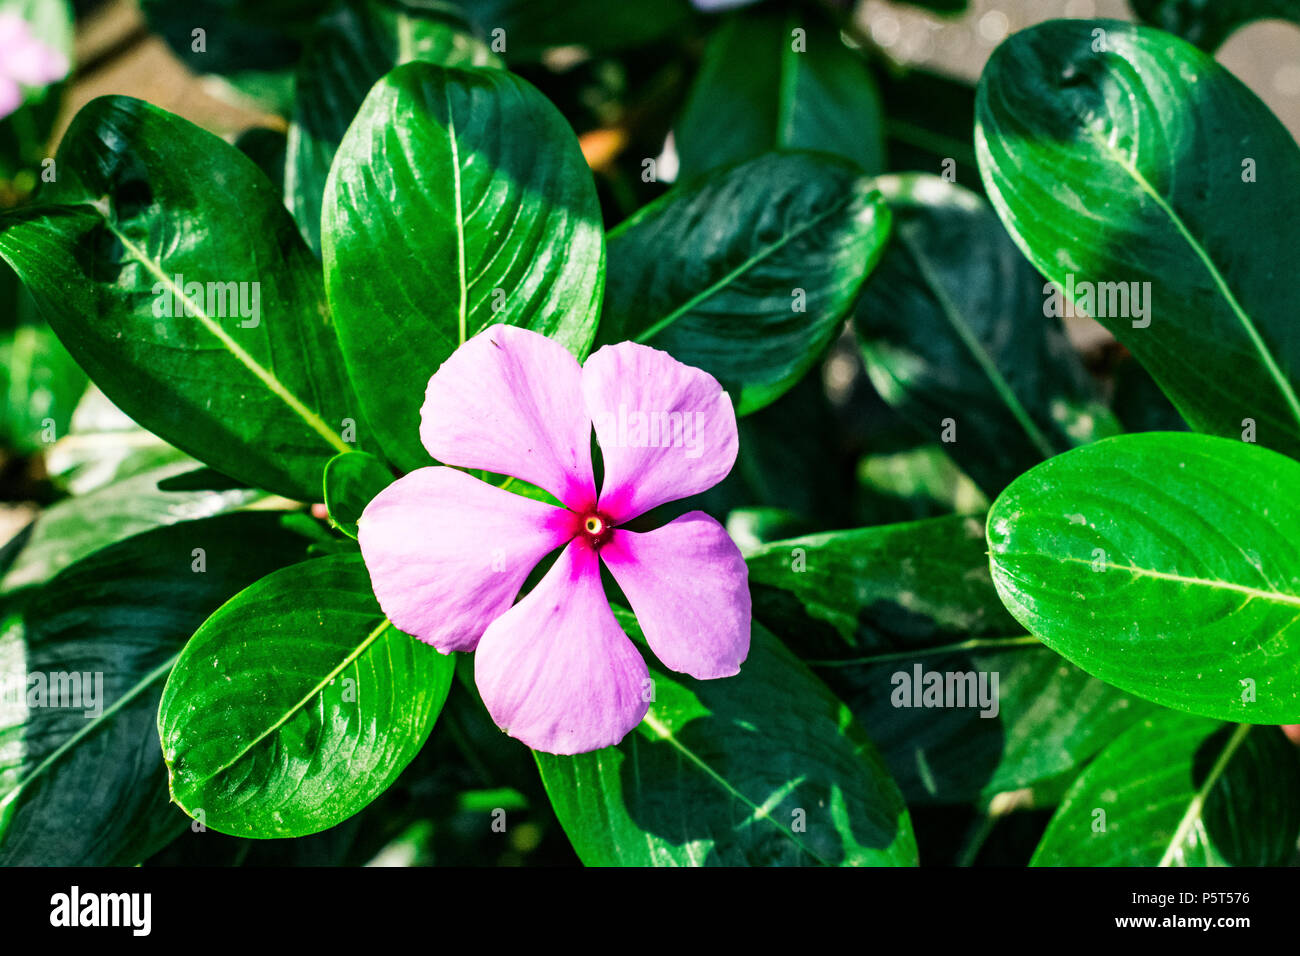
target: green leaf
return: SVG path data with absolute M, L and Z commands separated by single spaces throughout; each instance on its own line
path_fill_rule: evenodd
M 916 865 L 916 850 L 907 809 L 874 748 L 843 705 L 760 625 L 754 626 L 750 653 L 738 677 L 702 682 L 664 671 L 651 661 L 655 699 L 645 720 L 620 745 L 571 758 L 535 753 L 542 778 L 561 824 L 586 865 Z M 640 637 L 631 614 L 619 610 L 622 625 L 635 639 Z
M 894 223 L 892 243 L 864 288 L 854 321 L 867 371 L 878 393 L 925 434 L 944 438 L 946 450 L 986 493 L 994 495 L 1030 466 L 1063 450 L 1118 431 L 1118 425 L 1100 400 L 1059 319 L 1044 317 L 1042 283 L 986 203 L 970 191 L 931 175 L 882 176 L 875 181 L 890 205 Z
M 1300 617 L 1300 550 L 1293 532 L 1300 523 L 1300 463 L 1251 444 L 1186 433 L 1150 433 L 1111 438 L 1052 458 L 1012 483 L 994 503 L 987 524 L 993 580 L 1005 605 L 1024 627 L 1089 673 L 1158 704 L 1204 716 L 1253 723 L 1300 722 L 1300 658 L 1296 622 Z
M 317 25 L 297 70 L 295 107 L 289 135 L 286 165 L 287 199 L 307 243 L 320 253 L 322 205 L 330 165 L 346 131 L 373 85 L 395 66 L 418 59 L 446 66 L 500 66 L 500 62 L 485 44 L 447 22 L 400 8 L 385 0 L 349 0 Z
M 379 459 L 364 452 L 349 452 L 333 459 L 327 464 L 324 475 L 324 500 L 331 524 L 352 538 L 358 537 L 356 523 L 367 504 L 395 479 L 392 473 Z
M 1164 711 L 1152 715 L 1113 741 L 1076 781 L 1064 797 L 1030 863 L 1037 866 L 1279 866 L 1291 860 L 1300 830 L 1300 767 L 1294 747 L 1277 728 L 1226 724 Z
M 1029 636 L 979 638 L 923 649 L 818 662 L 814 670 L 848 706 L 861 726 L 871 727 L 872 737 L 909 804 L 987 802 L 997 794 L 1034 785 L 1075 770 L 1154 707 L 1073 666 Z M 938 706 L 926 704 L 926 692 L 941 680 L 954 696 L 941 698 Z
M 1145 712 L 1146 706 L 1076 668 L 1023 632 L 1003 608 L 989 576 L 982 524 L 972 517 L 947 517 L 901 524 L 811 535 L 768 544 L 747 554 L 755 615 L 807 661 L 868 728 L 908 801 L 961 803 L 1038 782 L 1076 767 Z M 923 688 L 930 673 L 974 675 L 987 691 L 983 702 L 972 696 L 961 706 L 917 706 L 913 687 Z
M 154 730 L 163 681 L 192 631 L 226 598 L 264 574 L 305 556 L 305 541 L 280 529 L 276 515 L 236 514 L 182 523 L 127 539 L 69 567 L 32 596 L 4 598 L 0 636 L 0 672 L 9 683 L 0 697 L 0 865 L 132 865 L 140 862 L 182 831 L 186 819 L 168 805 L 165 771 Z
M 880 96 L 863 57 L 843 44 L 838 30 L 822 19 L 802 11 L 756 10 L 733 15 L 714 33 L 674 134 L 683 180 L 777 149 L 802 149 L 837 154 L 857 164 L 867 174 L 883 169 L 884 150 Z
M 838 660 L 871 654 L 945 645 L 972 638 L 1023 634 L 1020 627 L 1001 605 L 988 571 L 982 523 L 976 516 L 952 516 L 905 523 L 808 535 L 763 545 L 746 555 L 755 616 L 806 658 Z
M 0 595 L 44 582 L 64 568 L 106 546 L 143 531 L 265 503 L 266 495 L 250 490 L 163 492 L 156 487 L 161 480 L 193 470 L 193 462 L 183 458 L 144 469 L 80 496 L 64 499 L 43 510 L 33 522 L 0 551 Z
M 398 631 L 384 618 L 372 594 L 361 555 L 337 555 L 312 560 L 272 574 L 237 595 L 204 623 L 186 646 L 164 690 L 157 720 L 173 799 L 190 815 L 224 834 L 262 838 L 299 836 L 324 830 L 350 817 L 382 793 L 419 751 L 445 701 L 454 670 L 452 659 Z
M 534 87 L 513 75 L 494 69 L 447 69 L 416 61 L 393 70 L 371 91 L 338 152 L 327 184 L 323 230 L 326 283 L 352 381 L 389 461 L 408 471 L 430 462 L 419 438 L 419 412 L 429 378 L 460 344 L 492 323 L 509 323 L 551 336 L 582 358 L 595 334 L 604 277 L 604 240 L 594 183 L 568 122 Z
M 289 497 L 314 498 L 326 460 L 350 448 L 339 435 L 359 415 L 328 317 L 318 264 L 302 243 L 275 190 L 249 158 L 215 136 L 163 110 L 124 96 L 94 100 L 77 115 L 58 152 L 59 180 L 41 205 L 0 219 L 0 254 L 15 268 L 69 351 L 113 402 L 143 426 L 221 472 Z
M 1078 307 L 1103 323 L 1145 366 L 1194 430 L 1241 438 L 1248 418 L 1258 429 L 1258 442 L 1293 455 L 1300 454 L 1300 405 L 1292 380 L 1300 355 L 1294 316 L 1300 308 L 1296 284 L 1285 279 L 1300 270 L 1300 193 L 1290 185 L 1300 180 L 1300 151 L 1290 134 L 1251 91 L 1205 53 L 1160 31 L 1114 21 L 1055 20 L 1018 32 L 996 50 L 981 78 L 977 96 L 976 145 L 982 177 L 993 205 L 1016 241 L 1041 273 L 1072 293 Z
M 785 393 L 819 358 L 835 334 L 883 249 L 889 232 L 890 214 L 878 191 L 845 160 L 806 153 L 773 153 L 679 186 L 610 232 L 607 292 L 600 336 L 602 344 L 632 339 L 668 351 L 681 361 L 709 371 L 731 392 L 739 415 L 751 413 Z
M 1147 23 L 1177 35 L 1203 49 L 1209 51 L 1217 49 L 1230 33 L 1250 22 L 1265 19 L 1281 19 L 1300 24 L 1300 6 L 1294 0 L 1166 0 L 1131 0 L 1132 11 Z

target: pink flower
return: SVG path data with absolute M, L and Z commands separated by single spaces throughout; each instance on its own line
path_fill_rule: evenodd
M 15 13 L 0 13 L 0 119 L 12 113 L 22 104 L 22 88 L 43 86 L 63 78 L 69 69 L 66 57 L 34 36 L 28 23 Z
M 430 379 L 422 412 L 421 438 L 430 455 L 451 467 L 424 467 L 397 480 L 370 503 L 359 520 L 359 542 L 380 605 L 395 626 L 444 652 L 477 650 L 474 673 L 481 696 L 498 726 L 536 750 L 571 755 L 616 744 L 645 717 L 651 697 L 648 667 L 613 615 L 601 582 L 602 561 L 629 601 L 650 647 L 665 666 L 703 680 L 735 675 L 749 650 L 751 606 L 745 561 L 722 527 L 704 512 L 691 512 L 649 532 L 632 532 L 620 526 L 658 505 L 704 491 L 725 477 L 736 459 L 738 438 L 732 402 L 713 377 L 654 348 L 628 343 L 601 348 L 582 367 L 562 345 L 541 335 L 508 325 L 493 325 L 458 349 Z M 560 508 L 495 487 L 455 468 L 474 468 L 518 478 L 547 490 L 567 507 Z M 563 547 L 558 559 L 526 597 L 513 603 L 528 575 L 548 553 Z M 605 466 L 602 488 L 597 494 L 590 449 L 593 423 Z

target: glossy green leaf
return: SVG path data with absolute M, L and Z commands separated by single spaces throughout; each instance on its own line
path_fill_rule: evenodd
M 1209 52 L 1217 49 L 1234 30 L 1251 22 L 1266 19 L 1284 19 L 1300 25 L 1300 5 L 1294 0 L 1129 0 L 1134 13 L 1149 24 L 1175 34 Z
M 1045 317 L 1041 278 L 1020 253 L 991 209 L 978 196 L 935 175 L 882 176 L 875 181 L 890 205 L 894 223 L 891 244 L 866 285 L 855 313 L 855 324 L 869 376 L 881 396 L 926 434 L 943 439 L 952 458 L 992 497 L 1025 469 L 1060 451 L 1118 431 L 1118 425 L 1100 400 L 1059 319 Z
M 0 219 L 0 254 L 15 268 L 69 351 L 113 402 L 143 426 L 215 468 L 258 487 L 300 499 L 316 497 L 325 461 L 350 447 L 341 437 L 359 416 L 328 316 L 318 263 L 302 243 L 275 190 L 248 158 L 215 136 L 165 111 L 127 97 L 104 97 L 82 109 L 63 140 L 57 158 L 60 177 L 41 205 Z
M 982 75 L 977 98 L 976 146 L 985 187 L 1004 224 L 1039 271 L 1073 295 L 1077 307 L 1102 322 L 1140 360 L 1195 430 L 1233 438 L 1255 426 L 1260 444 L 1300 455 L 1300 408 L 1292 378 L 1300 358 L 1300 336 L 1293 318 L 1300 308 L 1299 287 L 1287 278 L 1300 270 L 1300 193 L 1290 185 L 1300 179 L 1300 150 L 1288 131 L 1250 90 L 1205 53 L 1161 31 L 1110 20 L 1056 20 L 1017 33 L 997 49 Z
M 807 659 L 835 659 L 950 644 L 970 638 L 1024 634 L 1016 621 L 1004 609 L 989 577 L 982 521 L 976 516 L 952 516 L 905 523 L 809 535 L 764 545 L 746 555 L 756 616 Z
M 429 377 L 461 343 L 491 324 L 505 322 L 554 337 L 581 358 L 595 335 L 604 278 L 604 238 L 594 184 L 575 137 L 563 116 L 528 82 L 495 69 L 447 69 L 416 61 L 393 70 L 371 91 L 338 152 L 327 185 L 322 231 L 326 282 L 348 367 L 364 410 L 389 460 L 406 471 L 430 462 L 419 438 L 419 412 Z
M 72 565 L 31 596 L 3 600 L 4 623 L 0 636 L 0 673 L 6 681 L 0 700 L 0 865 L 132 865 L 142 861 L 185 828 L 185 817 L 169 806 L 164 765 L 155 734 L 156 715 L 163 682 L 190 634 L 221 602 L 262 575 L 305 556 L 305 541 L 281 529 L 274 514 L 235 514 L 178 524 L 133 537 Z
M 1003 602 L 1024 627 L 1091 674 L 1158 704 L 1204 716 L 1253 723 L 1300 722 L 1300 630 L 1300 547 L 1293 532 L 1300 524 L 1300 463 L 1255 445 L 1188 433 L 1149 433 L 1107 439 L 1048 460 L 1012 483 L 994 503 L 987 525 L 993 579 Z
M 1300 766 L 1294 746 L 1275 728 L 1223 724 L 1163 710 L 1137 724 L 1106 748 L 1067 792 L 1034 854 L 1031 866 L 1279 866 L 1291 860 L 1300 830 Z
M 751 413 L 782 395 L 822 356 L 884 248 L 889 231 L 890 214 L 878 191 L 845 160 L 806 153 L 773 153 L 679 186 L 610 232 L 606 299 L 600 334 L 601 343 L 635 340 L 666 350 L 682 362 L 710 371 L 731 393 L 739 415 Z
M 807 661 L 867 727 L 908 801 L 956 803 L 982 798 L 1044 780 L 1075 768 L 1150 708 L 1066 662 L 1024 632 L 1003 608 L 990 578 L 981 521 L 972 517 L 947 517 L 909 523 L 811 535 L 767 544 L 747 555 L 756 616 Z M 924 691 L 934 672 L 962 687 L 963 698 L 926 698 Z
M 586 865 L 916 865 L 916 850 L 906 806 L 869 740 L 839 701 L 761 626 L 755 626 L 749 655 L 738 677 L 703 682 L 665 671 L 650 662 L 656 697 L 644 722 L 617 746 L 573 757 L 536 754 L 542 777 L 560 822 Z M 624 628 L 639 638 L 632 615 L 619 611 Z
M 857 164 L 867 174 L 883 169 L 884 150 L 880 96 L 862 55 L 843 44 L 838 30 L 819 17 L 795 10 L 782 11 L 759 8 L 730 17 L 712 37 L 683 113 L 673 132 L 680 161 L 680 177 L 685 179 L 777 149 L 802 149 L 837 154 Z
M 237 595 L 204 623 L 186 646 L 165 686 L 157 720 L 173 798 L 187 813 L 219 832 L 258 838 L 298 836 L 323 830 L 349 817 L 382 793 L 420 749 L 445 701 L 454 670 L 452 659 L 398 631 L 385 619 L 371 592 L 369 577 L 359 554 L 319 558 L 272 574 Z
M 357 538 L 356 523 L 367 504 L 394 480 L 394 475 L 382 461 L 364 452 L 351 452 L 334 458 L 327 464 L 324 475 L 324 500 L 331 524 L 351 537 Z
M 493 66 L 501 63 L 484 43 L 450 23 L 399 6 L 389 0 L 348 0 L 316 26 L 297 70 L 295 107 L 289 134 L 285 172 L 287 201 L 308 243 L 319 253 L 321 245 L 321 214 L 326 181 L 334 155 L 372 86 L 394 67 L 416 59 L 448 66 Z

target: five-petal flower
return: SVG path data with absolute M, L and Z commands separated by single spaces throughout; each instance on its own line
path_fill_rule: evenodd
M 751 606 L 745 561 L 721 525 L 703 512 L 690 512 L 652 531 L 633 532 L 623 525 L 657 506 L 707 490 L 727 475 L 735 461 L 738 439 L 732 402 L 713 377 L 651 347 L 628 343 L 603 347 L 581 366 L 559 342 L 523 329 L 495 324 L 464 344 L 432 375 L 422 411 L 421 439 L 432 456 L 443 463 L 406 474 L 374 499 L 359 520 L 359 541 L 380 606 L 397 627 L 444 652 L 476 650 L 475 678 L 487 709 L 499 726 L 534 749 L 566 755 L 614 745 L 644 718 L 651 698 L 648 666 L 619 625 L 605 596 L 600 568 L 607 568 L 632 607 L 649 646 L 666 667 L 702 679 L 733 676 L 749 651 Z M 556 496 L 562 508 L 493 486 L 458 469 L 481 469 L 534 484 Z M 553 566 L 521 601 L 514 603 L 527 577 L 544 557 L 562 547 Z M 593 425 L 605 472 L 598 492 L 591 451 Z

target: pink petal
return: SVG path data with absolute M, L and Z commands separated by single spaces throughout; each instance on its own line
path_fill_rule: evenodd
M 583 367 L 582 387 L 588 413 L 594 424 L 605 467 L 599 507 L 614 523 L 624 522 L 656 506 L 707 490 L 727 475 L 735 461 L 738 443 L 735 415 L 730 398 L 710 374 L 680 362 L 661 350 L 628 342 L 600 348 Z
M 505 491 L 449 467 L 428 467 L 411 472 L 385 489 L 367 506 L 358 522 L 358 539 L 374 591 L 385 614 L 399 629 L 443 651 L 473 650 L 487 625 L 511 606 L 528 574 L 544 556 L 566 542 L 576 531 L 573 513 Z
M 42 86 L 64 77 L 67 71 L 67 62 L 64 56 L 34 38 L 9 50 L 4 63 L 5 72 L 20 83 L 29 86 Z
M 701 680 L 735 676 L 749 651 L 751 625 L 751 602 L 745 561 L 736 545 L 717 521 L 698 510 L 682 516 L 656 530 L 639 534 L 617 528 L 599 553 L 629 601 L 651 649 L 665 666 Z
M 485 470 L 515 477 L 544 488 L 576 511 L 589 509 L 595 500 L 590 441 L 591 429 L 581 396 L 581 369 L 575 358 L 558 342 L 522 328 L 499 324 L 491 326 L 461 346 L 431 377 L 422 411 L 421 438 L 428 452 L 444 464 Z
M 578 754 L 617 744 L 647 714 L 650 684 L 646 664 L 613 615 L 601 585 L 598 558 L 585 539 L 573 540 L 535 589 L 487 628 L 475 656 L 476 682 L 487 709 L 498 726 L 533 749 L 554 754 Z

